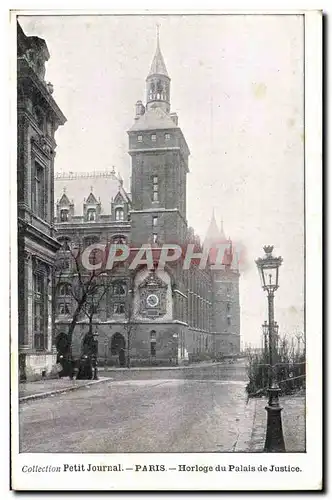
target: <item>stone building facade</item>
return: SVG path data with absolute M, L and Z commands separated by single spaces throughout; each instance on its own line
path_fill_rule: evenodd
M 189 170 L 189 149 L 175 113 L 171 112 L 170 80 L 158 42 L 157 49 L 146 82 L 146 105 L 137 100 L 134 123 L 128 132 L 132 169 L 130 194 L 124 189 L 122 180 L 114 171 L 58 174 L 55 179 L 56 207 L 56 223 L 59 243 L 85 248 L 92 242 L 107 244 L 114 242 L 128 243 L 132 252 L 147 244 L 157 253 L 162 244 L 176 244 L 184 248 L 193 243 L 195 252 L 203 253 L 204 247 L 188 224 L 186 206 L 187 186 L 186 177 Z M 234 354 L 240 351 L 239 272 L 233 266 L 231 243 L 226 241 L 213 216 L 204 245 L 227 244 L 223 267 L 213 271 L 213 260 L 210 255 L 207 265 L 202 269 L 194 262 L 188 270 L 184 270 L 181 261 L 170 263 L 162 270 L 142 266 L 134 272 L 130 272 L 126 263 L 109 273 L 107 289 L 93 319 L 93 328 L 99 332 L 99 357 L 109 363 L 117 364 L 119 349 L 124 348 L 133 362 L 176 364 L 196 359 L 212 358 L 222 354 Z M 69 288 L 73 270 L 69 267 L 59 280 L 57 291 L 56 327 L 58 331 L 69 329 L 75 306 Z M 77 355 L 80 351 L 82 339 L 88 328 L 88 317 L 82 310 L 73 335 L 73 349 Z
M 55 130 L 67 121 L 52 96 L 53 88 L 51 84 L 45 82 L 45 63 L 50 57 L 45 41 L 35 36 L 26 36 L 18 23 L 17 28 L 17 190 L 18 212 L 18 310 L 19 360 L 20 380 L 49 375 L 55 363 L 55 357 L 52 347 L 54 318 L 53 309 L 53 269 L 56 253 L 60 246 L 55 236 L 54 217 L 54 163 L 56 143 L 54 138 Z

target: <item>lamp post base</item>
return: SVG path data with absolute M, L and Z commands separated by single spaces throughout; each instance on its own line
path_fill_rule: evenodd
M 267 424 L 266 437 L 264 449 L 264 452 L 268 453 L 270 452 L 281 453 L 286 451 L 285 446 L 282 427 L 281 414 L 282 408 L 280 405 L 272 406 L 268 404 L 265 408 L 267 411 Z

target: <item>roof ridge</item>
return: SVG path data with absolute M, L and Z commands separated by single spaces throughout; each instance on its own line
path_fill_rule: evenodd
M 65 172 L 55 172 L 54 175 L 54 179 L 57 180 L 65 180 L 85 178 L 99 178 L 103 177 L 112 178 L 115 180 L 119 181 L 118 177 L 116 176 L 115 171 L 105 170 L 103 171 L 78 172 L 71 172 L 73 171 Z

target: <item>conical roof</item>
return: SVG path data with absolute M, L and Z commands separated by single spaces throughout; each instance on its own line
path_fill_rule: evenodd
M 157 40 L 157 45 L 156 52 L 153 59 L 151 66 L 150 71 L 147 78 L 148 78 L 153 75 L 163 75 L 169 78 L 164 60 L 160 49 L 159 42 L 159 36 Z
M 220 234 L 223 239 L 226 239 L 223 226 L 223 220 L 221 220 L 221 225 Z
M 233 252 L 232 243 L 230 239 L 225 237 L 223 226 L 223 221 L 221 221 L 221 228 L 218 227 L 215 216 L 214 209 L 213 211 L 211 219 L 206 235 L 203 246 L 206 248 L 210 248 L 209 253 L 209 262 L 215 265 L 217 257 L 219 260 L 219 248 L 224 249 L 222 261 L 221 263 L 226 266 L 232 266 L 233 256 Z
M 218 242 L 223 238 L 223 234 L 220 231 L 217 224 L 215 216 L 214 209 L 213 211 L 210 223 L 205 237 L 204 244 L 204 245 L 213 243 Z

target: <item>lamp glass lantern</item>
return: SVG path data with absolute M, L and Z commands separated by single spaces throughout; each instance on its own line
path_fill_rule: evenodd
M 263 258 L 259 258 L 255 261 L 258 268 L 263 290 L 267 291 L 269 293 L 273 293 L 278 289 L 279 285 L 279 268 L 282 263 L 282 257 L 273 257 L 272 253 L 274 246 L 265 246 L 264 248 L 265 254 Z
M 269 328 L 268 321 L 267 323 L 266 319 L 262 325 L 262 329 L 264 336 L 267 336 L 268 334 Z

